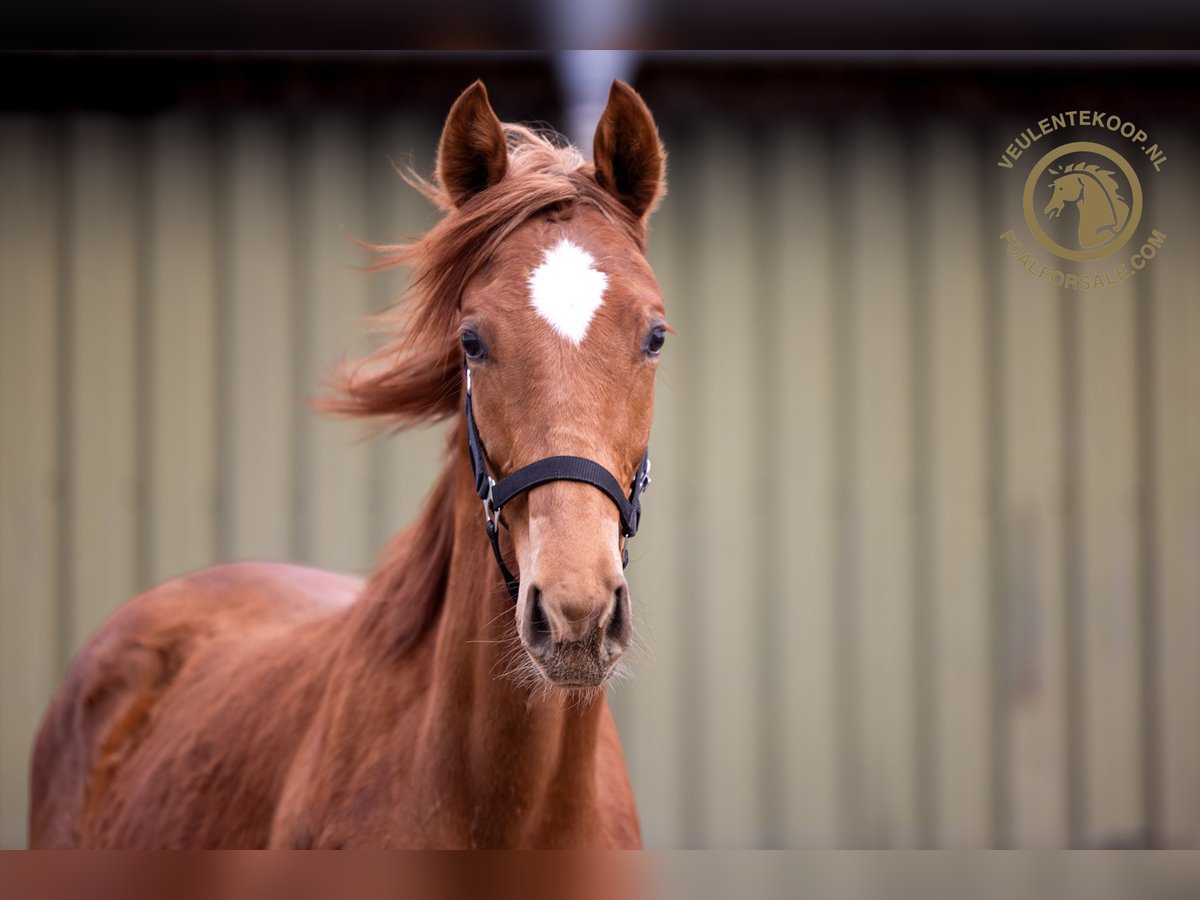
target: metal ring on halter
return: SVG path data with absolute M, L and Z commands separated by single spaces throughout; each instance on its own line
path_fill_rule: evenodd
M 496 483 L 494 479 L 489 476 L 487 478 L 488 485 L 487 496 L 482 499 L 485 516 L 485 522 L 494 523 L 498 520 L 499 510 L 495 509 L 493 499 L 493 491 Z

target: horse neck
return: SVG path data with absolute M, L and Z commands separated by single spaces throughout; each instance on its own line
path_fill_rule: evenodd
M 1113 212 L 1106 193 L 1101 185 L 1091 178 L 1084 178 L 1083 183 L 1083 191 L 1079 202 L 1080 228 L 1081 239 L 1085 235 L 1094 241 L 1096 236 L 1097 228 L 1115 224 Z
M 373 692 L 375 696 L 410 696 L 415 688 L 423 697 L 423 715 L 413 765 L 436 791 L 443 810 L 459 805 L 461 816 L 471 821 L 472 839 L 492 845 L 511 841 L 516 834 L 531 837 L 546 823 L 537 821 L 538 812 L 554 807 L 561 826 L 563 802 L 553 803 L 551 797 L 570 797 L 569 807 L 582 817 L 591 815 L 596 795 L 597 744 L 607 705 L 602 694 L 581 702 L 520 684 L 504 673 L 524 652 L 516 635 L 514 609 L 491 553 L 463 437 L 419 520 L 397 540 L 393 559 L 371 580 L 358 611 L 349 649 L 357 668 L 352 680 L 370 679 L 379 687 L 396 678 L 395 687 Z M 429 569 L 414 580 L 410 574 L 426 563 L 423 553 L 432 543 L 444 557 L 436 580 Z M 423 597 L 414 581 L 440 585 L 440 594 Z M 413 741 L 413 722 L 396 722 L 404 741 Z

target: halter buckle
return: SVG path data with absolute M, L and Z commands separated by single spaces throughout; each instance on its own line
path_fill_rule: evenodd
M 645 491 L 650 485 L 652 481 L 650 474 L 652 462 L 647 454 L 645 461 L 645 468 L 641 474 L 639 494 Z
M 493 490 L 496 483 L 494 479 L 487 475 L 487 492 L 482 501 L 485 517 L 485 522 L 495 525 L 498 519 L 499 510 L 494 507 L 493 496 Z

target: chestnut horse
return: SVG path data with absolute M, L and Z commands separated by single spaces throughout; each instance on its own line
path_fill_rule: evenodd
M 209 568 L 156 587 L 122 606 L 84 645 L 44 717 L 33 752 L 30 844 L 34 847 L 638 847 L 641 839 L 634 800 L 604 685 L 631 641 L 631 610 L 622 557 L 649 440 L 654 376 L 666 326 L 661 294 L 644 256 L 648 217 L 664 192 L 665 155 L 648 108 L 631 88 L 615 81 L 595 135 L 593 160 L 521 126 L 501 125 L 478 81 L 454 102 L 441 137 L 435 179 L 412 181 L 446 212 L 442 220 L 412 244 L 384 247 L 387 264 L 414 266 L 403 322 L 391 344 L 338 374 L 328 407 L 341 414 L 374 417 L 393 428 L 457 417 L 444 466 L 418 519 L 390 543 L 368 581 L 292 565 L 245 562 Z M 481 511 L 480 497 L 529 464 L 558 466 L 576 461 Z

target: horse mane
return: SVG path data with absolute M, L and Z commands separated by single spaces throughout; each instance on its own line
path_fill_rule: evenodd
M 382 258 L 367 267 L 371 272 L 410 265 L 410 284 L 388 311 L 370 318 L 373 329 L 389 335 L 384 344 L 364 358 L 338 366 L 325 383 L 331 392 L 317 401 L 318 409 L 334 416 L 372 419 L 388 434 L 443 420 L 460 411 L 463 361 L 457 331 L 457 315 L 465 287 L 518 227 L 541 212 L 588 204 L 626 230 L 640 248 L 645 246 L 645 225 L 596 181 L 593 164 L 555 133 L 504 122 L 509 162 L 503 179 L 457 206 L 437 177 L 425 178 L 409 167 L 398 171 L 405 181 L 446 214 L 422 236 L 403 244 L 359 243 Z M 387 545 L 364 593 L 387 609 L 388 624 L 372 621 L 373 629 L 383 627 L 392 653 L 401 653 L 413 644 L 437 618 L 447 581 L 453 544 L 455 461 L 466 442 L 461 425 L 449 441 L 444 466 L 418 519 Z

